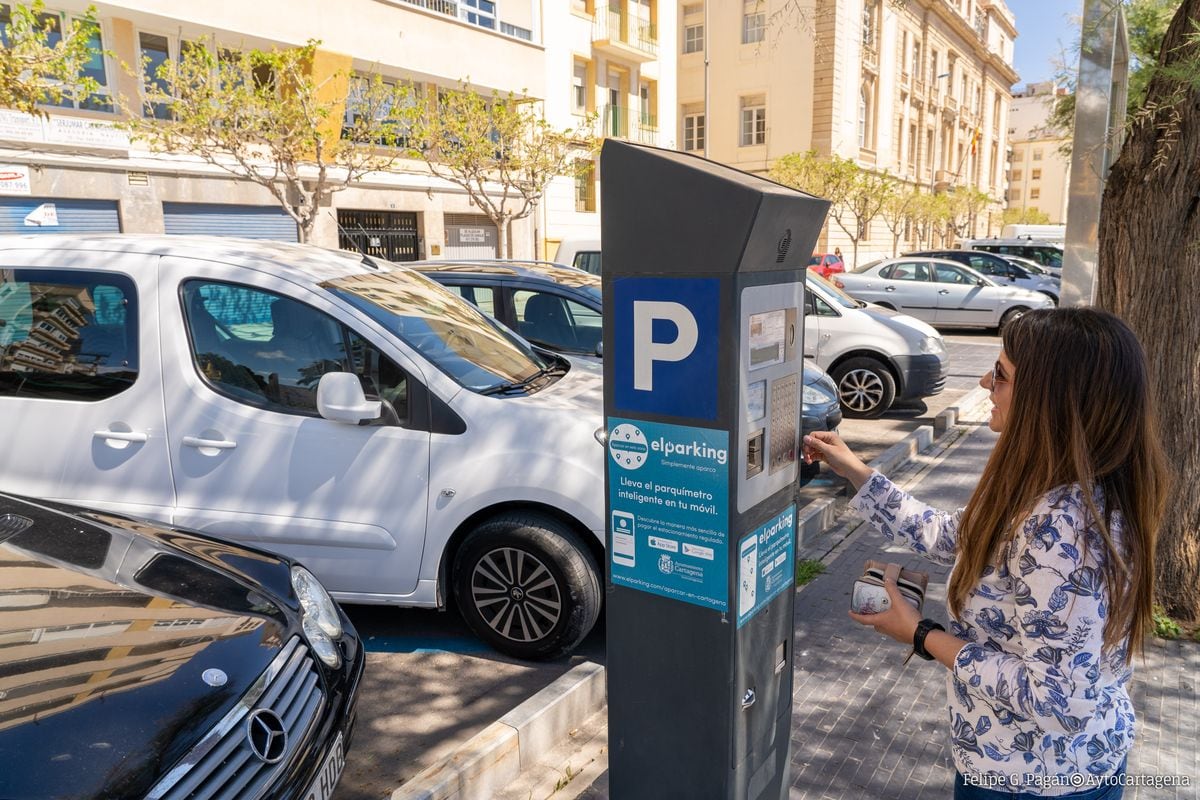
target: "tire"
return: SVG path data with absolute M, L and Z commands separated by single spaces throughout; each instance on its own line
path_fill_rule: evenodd
M 895 382 L 889 370 L 878 360 L 867 357 L 854 357 L 840 363 L 831 374 L 838 391 L 843 412 L 847 417 L 868 419 L 877 418 L 891 407 L 896 391 Z
M 581 539 L 562 522 L 545 515 L 519 512 L 503 514 L 484 522 L 467 536 L 454 557 L 451 580 L 456 602 L 466 623 L 478 637 L 498 651 L 522 660 L 548 660 L 567 654 L 581 642 L 597 621 L 601 606 L 601 587 L 596 566 Z
M 1055 306 L 1059 306 L 1059 297 L 1049 292 L 1039 292 L 1050 298 L 1053 302 Z
M 1029 310 L 1023 307 L 1014 307 L 1005 312 L 1001 317 L 998 329 L 998 333 L 1002 335 L 1009 324 L 1022 317 Z
M 887 302 L 877 302 L 876 304 L 883 308 L 894 311 L 897 310 L 893 305 Z

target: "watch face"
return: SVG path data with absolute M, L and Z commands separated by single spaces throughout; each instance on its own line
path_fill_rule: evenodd
M 644 433 L 633 424 L 623 423 L 616 426 L 608 436 L 608 445 L 611 456 L 618 465 L 626 469 L 632 470 L 640 468 L 645 462 L 649 451 Z

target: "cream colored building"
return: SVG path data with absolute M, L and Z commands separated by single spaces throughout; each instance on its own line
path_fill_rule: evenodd
M 1013 98 L 1008 132 L 1012 150 L 1012 158 L 1007 199 L 1009 208 L 1042 210 L 1053 224 L 1066 224 L 1070 179 L 1070 158 L 1060 150 L 1068 139 L 1050 126 L 1050 116 L 1054 99 L 1067 91 L 1048 82 L 1030 84 Z
M 677 0 L 555 0 L 542 4 L 545 23 L 545 108 L 547 117 L 557 128 L 574 128 L 594 114 L 594 131 L 598 137 L 614 137 L 670 148 L 676 147 Z M 559 178 L 552 181 L 543 202 L 546 255 L 552 258 L 563 239 L 598 239 L 600 234 L 600 177 L 593 158 L 589 169 L 577 178 Z
M 319 73 L 380 71 L 387 80 L 411 82 L 427 94 L 467 79 L 482 92 L 513 92 L 535 98 L 546 97 L 547 75 L 540 0 L 262 0 L 252 3 L 184 2 L 180 0 L 140 0 L 128 3 L 95 3 L 104 55 L 91 64 L 101 84 L 100 100 L 88 108 L 53 108 L 47 121 L 9 111 L 0 111 L 0 178 L 0 232 L 63 232 L 93 230 L 158 233 L 198 232 L 294 239 L 296 228 L 265 189 L 191 157 L 147 152 L 114 127 L 116 95 L 137 98 L 140 84 L 121 65 L 178 58 L 180 43 L 209 36 L 233 48 L 301 45 L 311 39 L 322 40 L 314 68 Z M 401 260 L 422 257 L 495 254 L 496 229 L 456 186 L 431 178 L 424 166 L 415 161 L 336 195 L 318 221 L 312 241 L 330 247 L 349 244 L 344 232 L 353 233 L 374 252 Z M 512 223 L 515 255 L 529 257 L 536 253 L 536 217 Z M 49 0 L 48 9 L 66 16 L 82 13 L 89 3 L 78 0 Z
M 1010 87 L 1019 78 L 1011 66 L 1016 23 L 1002 0 L 910 0 L 905 4 L 874 0 L 752 0 L 709 3 L 685 0 L 680 10 L 679 101 L 679 147 L 748 171 L 765 173 L 781 155 L 811 150 L 857 160 L 861 166 L 897 176 L 909 184 L 940 192 L 973 185 L 996 199 L 994 207 L 977 219 L 976 236 L 998 231 L 1004 195 Z M 858 262 L 892 255 L 892 235 L 879 219 L 859 242 Z M 831 220 L 817 247 L 820 252 L 840 248 L 848 260 L 850 239 Z M 911 230 L 900 241 L 900 251 L 916 245 Z

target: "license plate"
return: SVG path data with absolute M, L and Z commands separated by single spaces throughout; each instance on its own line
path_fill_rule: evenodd
M 329 800 L 333 793 L 345 765 L 345 761 L 342 734 L 339 733 L 332 747 L 326 756 L 317 776 L 304 797 L 308 800 Z

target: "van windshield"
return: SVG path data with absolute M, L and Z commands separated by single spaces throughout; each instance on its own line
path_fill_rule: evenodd
M 475 307 L 424 276 L 408 270 L 388 270 L 348 276 L 324 282 L 321 286 L 363 312 L 395 335 L 464 387 L 476 392 L 492 394 L 508 388 L 534 392 L 533 382 L 551 372 L 551 366 L 526 343 L 489 319 Z

